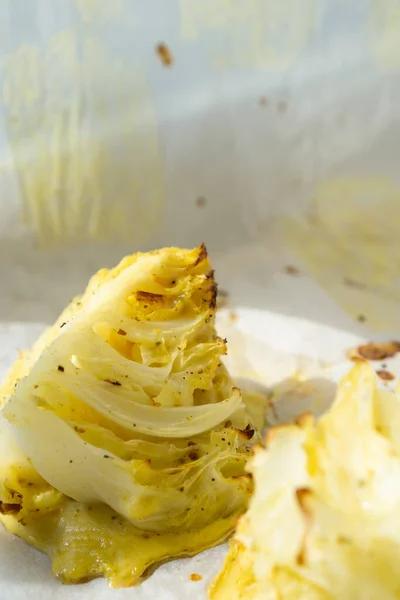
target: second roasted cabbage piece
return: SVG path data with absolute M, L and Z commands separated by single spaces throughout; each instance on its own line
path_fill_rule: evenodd
M 0 474 L 0 510 L 6 527 L 51 555 L 54 570 L 68 582 L 106 574 L 115 586 L 135 583 L 147 567 L 159 560 L 183 554 L 192 554 L 220 541 L 229 534 L 238 516 L 245 508 L 252 489 L 251 478 L 244 469 L 252 444 L 260 438 L 249 419 L 244 402 L 221 361 L 226 351 L 226 341 L 217 336 L 214 325 L 217 289 L 204 245 L 194 250 L 168 249 L 127 257 L 115 269 L 100 271 L 91 281 L 84 295 L 69 306 L 56 323 L 15 365 L 3 385 L 2 436 L 9 441 L 9 457 Z
M 397 600 L 400 596 L 400 577 L 398 567 L 400 556 L 400 395 L 391 391 L 378 389 L 376 376 L 369 364 L 360 362 L 341 383 L 333 408 L 317 422 L 307 414 L 296 424 L 277 427 L 269 432 L 266 449 L 256 453 L 249 466 L 255 481 L 255 491 L 246 514 L 241 519 L 224 568 L 212 587 L 210 596 L 214 600 L 355 600 Z

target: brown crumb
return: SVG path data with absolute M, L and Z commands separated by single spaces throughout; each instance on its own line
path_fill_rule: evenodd
M 363 314 L 358 314 L 356 318 L 358 322 L 363 323 L 365 323 L 367 321 L 367 317 Z
M 64 370 L 64 367 L 61 365 L 58 366 L 58 371 L 63 372 L 64 372 L 65 368 Z
M 299 273 L 299 269 L 293 265 L 286 265 L 284 271 L 285 269 L 285 273 L 289 275 L 298 275 Z
M 268 105 L 268 98 L 265 96 L 260 96 L 258 103 L 259 103 L 259 106 L 264 108 L 265 107 Z
M 117 335 L 126 336 L 126 331 L 122 330 L 124 329 L 119 329 L 117 333 L 119 334 Z
M 232 311 L 231 313 L 230 311 L 229 319 L 231 323 L 235 323 L 238 319 L 238 317 L 237 313 L 236 313 Z
M 201 575 L 197 573 L 192 573 L 189 578 L 190 578 L 191 581 L 199 581 L 203 579 L 202 575 Z
M 159 43 L 156 47 L 156 52 L 160 59 L 162 64 L 166 67 L 170 67 L 173 64 L 174 60 L 171 52 L 167 45 L 164 43 Z
M 395 376 L 391 373 L 389 371 L 383 370 L 379 370 L 378 369 L 377 374 L 382 380 L 389 381 L 395 379 Z
M 395 356 L 400 350 L 400 342 L 396 341 L 391 341 L 384 343 L 378 343 L 370 342 L 366 344 L 362 345 L 355 349 L 350 350 L 348 357 L 353 360 L 361 357 L 367 360 L 382 360 L 391 357 Z
M 198 196 L 195 201 L 196 205 L 200 208 L 204 207 L 207 203 L 207 199 L 203 196 Z
M 349 277 L 345 276 L 343 279 L 343 282 L 346 286 L 361 290 L 365 289 L 366 286 L 362 283 Z

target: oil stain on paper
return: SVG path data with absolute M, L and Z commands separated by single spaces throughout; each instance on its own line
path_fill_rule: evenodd
M 219 69 L 238 67 L 285 69 L 294 64 L 310 39 L 316 20 L 317 0 L 306 0 L 300 3 L 296 0 L 247 0 L 243 2 L 232 0 L 180 0 L 181 34 L 183 40 L 188 41 L 200 39 L 206 41 L 205 45 L 210 53 L 213 66 Z
M 1 168 L 16 169 L 23 199 L 23 216 L 25 224 L 33 231 L 39 243 L 52 244 L 67 240 L 128 239 L 137 242 L 150 235 L 160 224 L 164 192 L 162 164 L 156 122 L 151 93 L 145 74 L 140 66 L 120 60 L 113 56 L 93 37 L 79 38 L 75 31 L 65 30 L 50 38 L 46 45 L 39 48 L 33 45 L 22 46 L 7 58 L 4 69 L 3 100 L 12 160 Z
M 399 328 L 400 300 L 400 249 L 399 236 L 400 214 L 400 186 L 389 179 L 378 177 L 368 177 L 364 179 L 351 179 L 341 178 L 326 181 L 318 188 L 314 197 L 309 203 L 307 212 L 303 216 L 285 217 L 283 224 L 286 245 L 303 263 L 308 271 L 335 301 L 354 318 L 362 313 L 369 327 L 383 333 L 389 333 Z

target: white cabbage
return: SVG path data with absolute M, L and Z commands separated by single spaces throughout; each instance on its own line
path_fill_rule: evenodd
M 191 251 L 168 249 L 129 257 L 113 270 L 100 272 L 91 282 L 83 298 L 74 304 L 26 358 L 28 366 L 21 365 L 23 376 L 5 402 L 2 414 L 18 445 L 43 479 L 66 496 L 80 502 L 105 503 L 138 527 L 150 530 L 198 529 L 218 518 L 236 514 L 244 509 L 252 484 L 243 470 L 250 447 L 258 438 L 250 422 L 239 390 L 234 387 L 221 361 L 226 351 L 226 341 L 217 337 L 214 326 L 216 287 L 205 247 Z
M 398 568 L 400 556 L 400 395 L 393 392 L 378 389 L 375 374 L 367 362 L 359 362 L 340 384 L 335 402 L 330 411 L 317 422 L 310 415 L 302 417 L 297 424 L 277 427 L 270 431 L 267 438 L 267 449 L 258 451 L 248 467 L 255 480 L 255 492 L 247 512 L 240 520 L 230 554 L 223 570 L 211 588 L 211 597 L 216 600 L 285 600 L 305 598 L 315 600 L 394 600 L 400 598 L 400 576 Z

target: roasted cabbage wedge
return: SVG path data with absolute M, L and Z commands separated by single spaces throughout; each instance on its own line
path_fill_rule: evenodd
M 277 427 L 270 431 L 267 438 L 267 449 L 256 452 L 248 467 L 255 480 L 255 491 L 247 513 L 241 518 L 225 566 L 211 588 L 210 597 L 214 600 L 381 600 L 400 599 L 400 575 L 398 566 L 400 559 L 400 396 L 394 392 L 378 390 L 375 374 L 367 362 L 359 362 L 340 384 L 335 402 L 330 411 L 316 423 L 311 416 L 304 415 L 297 424 Z
M 226 340 L 217 337 L 214 324 L 217 289 L 204 245 L 193 250 L 167 249 L 126 257 L 115 269 L 99 271 L 92 279 L 83 297 L 75 299 L 50 330 L 46 331 L 30 351 L 22 354 L 2 386 L 1 440 L 4 450 L 0 464 L 0 518 L 8 529 L 48 554 L 52 558 L 53 572 L 67 582 L 76 582 L 103 575 L 115 586 L 134 585 L 152 564 L 173 557 L 192 554 L 218 543 L 230 534 L 239 515 L 244 511 L 253 486 L 251 476 L 244 471 L 252 445 L 260 438 L 248 413 L 260 422 L 262 407 L 259 403 L 247 412 L 245 402 L 221 362 L 226 350 Z

